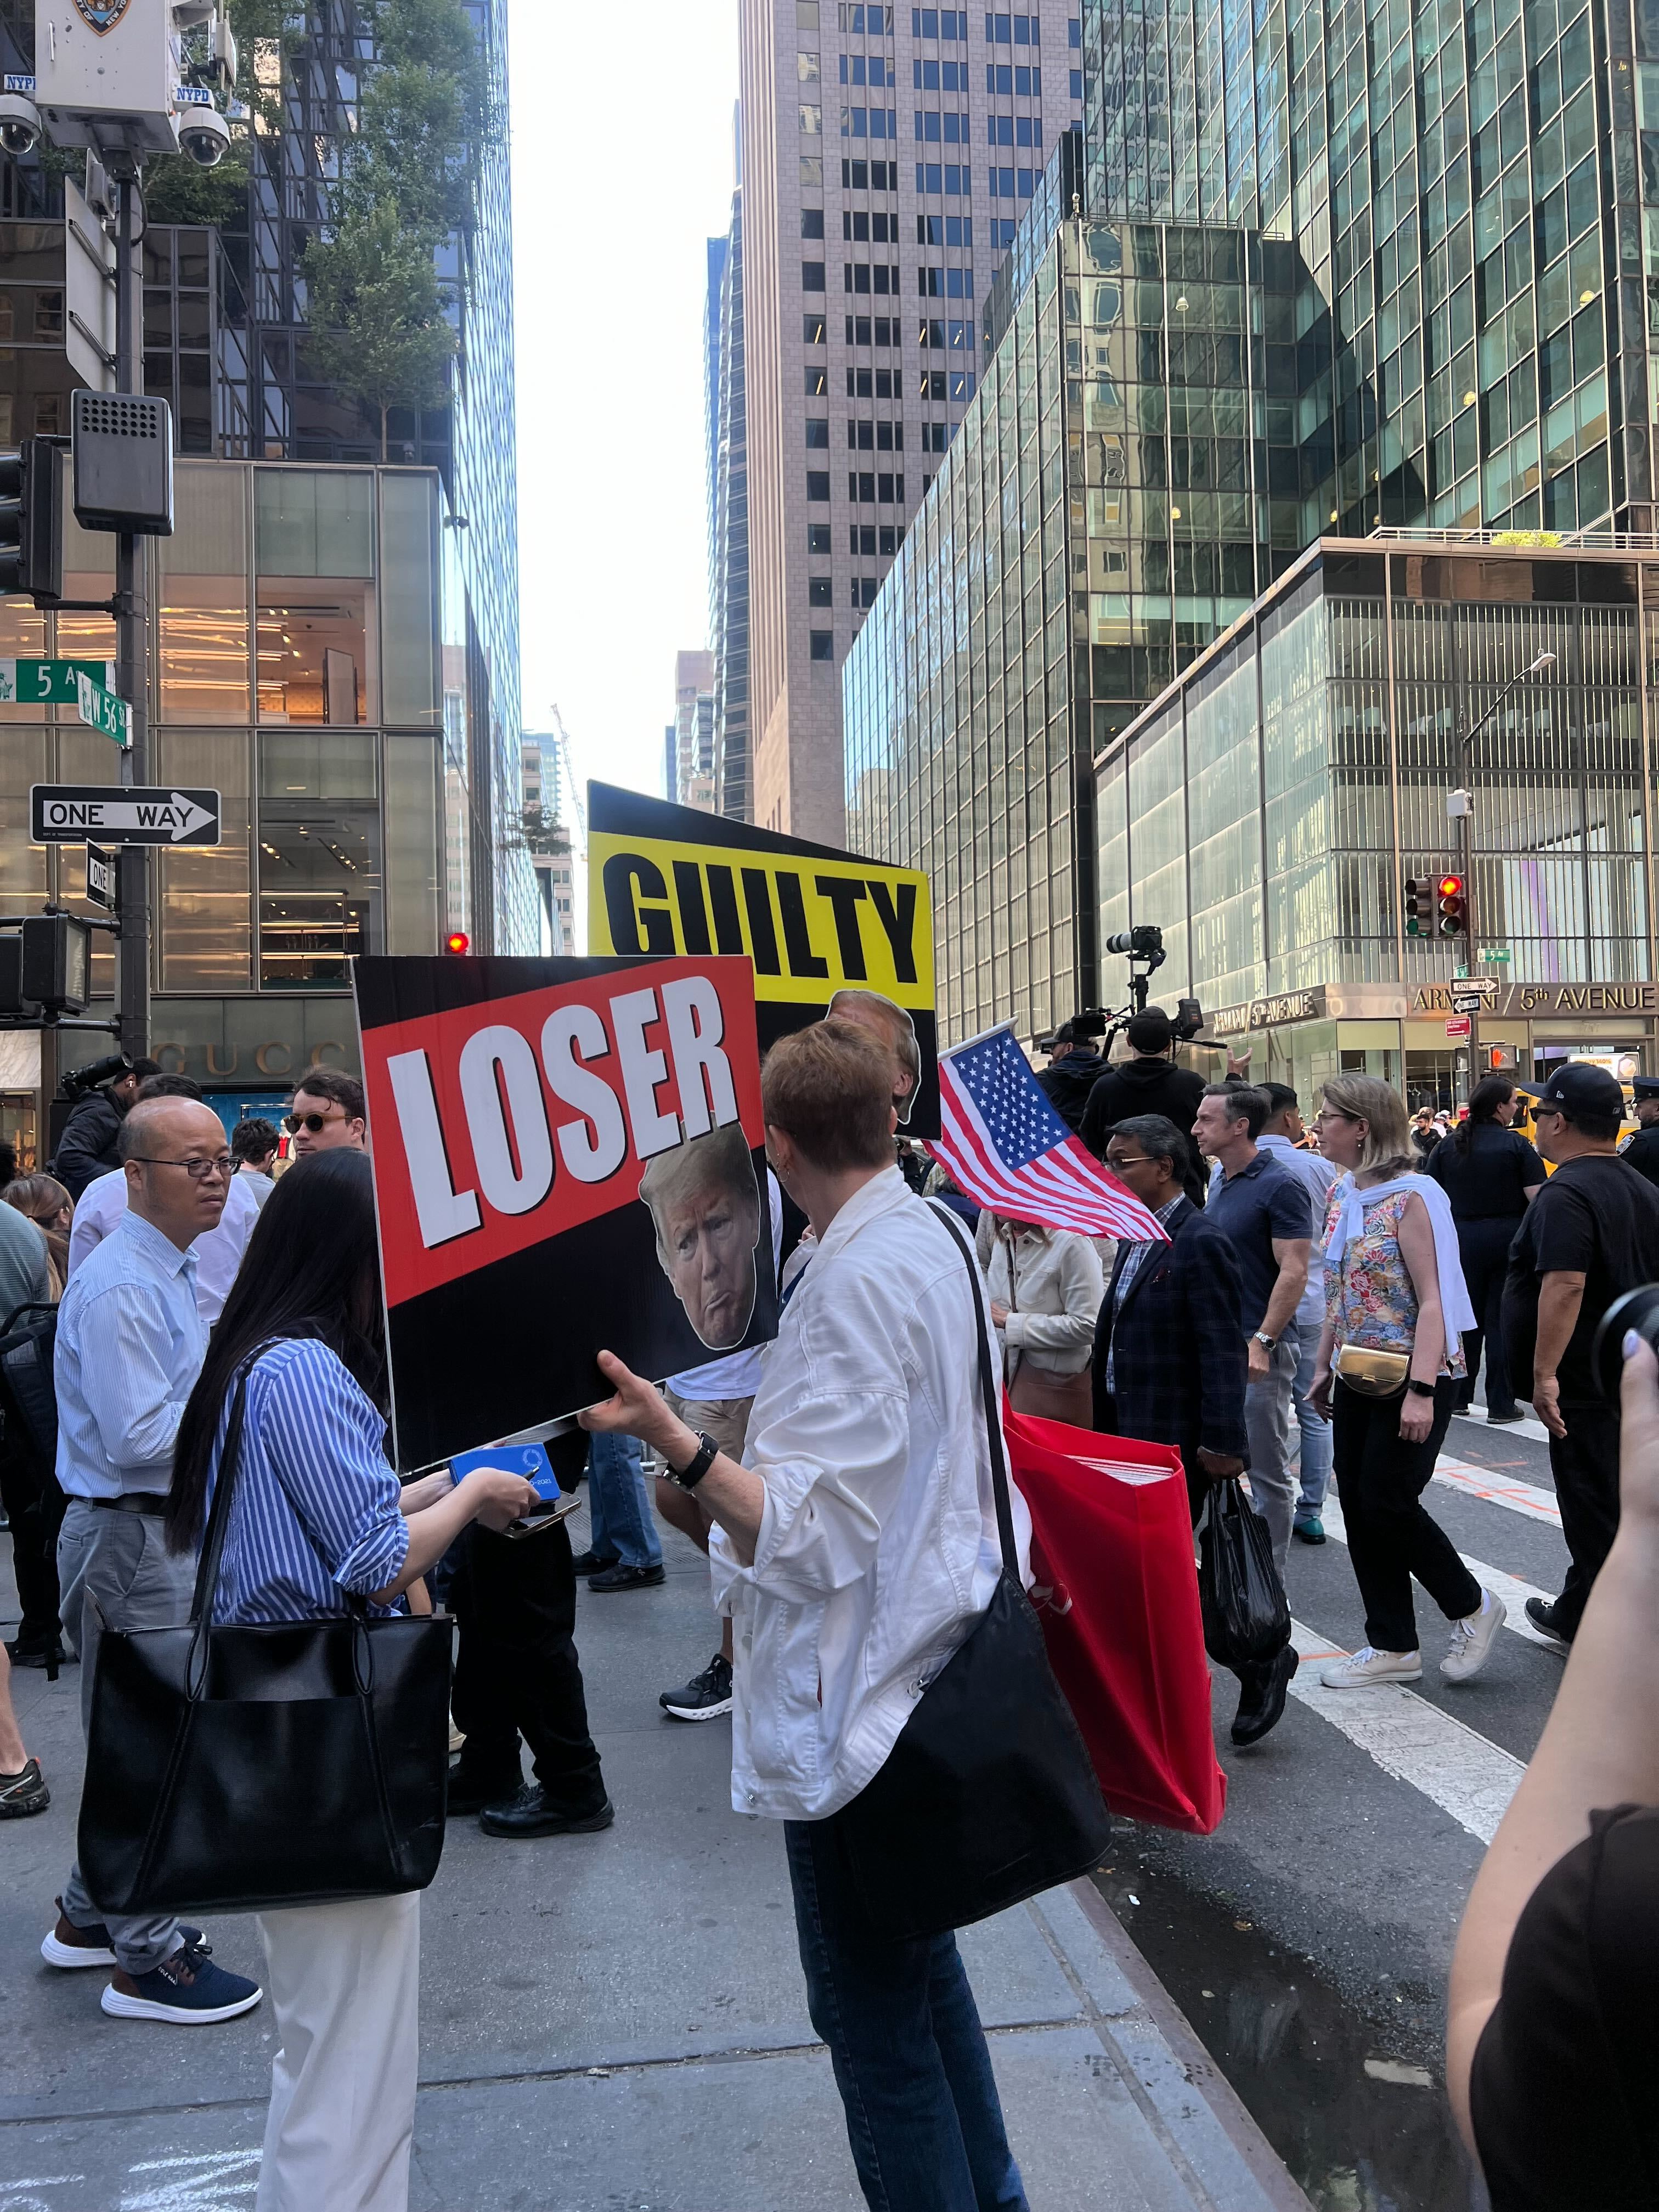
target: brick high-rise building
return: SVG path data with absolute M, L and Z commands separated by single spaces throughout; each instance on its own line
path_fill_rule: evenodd
M 845 835 L 840 666 L 974 391 L 980 371 L 978 308 L 1058 136 L 1082 111 L 1080 22 L 1070 0 L 1039 0 L 1031 13 L 849 4 L 849 0 L 743 0 L 740 7 L 744 350 L 750 568 L 749 709 L 753 820 L 836 845 Z

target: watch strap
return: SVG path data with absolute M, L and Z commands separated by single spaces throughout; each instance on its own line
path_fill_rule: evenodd
M 1436 1385 L 1415 1377 L 1407 1379 L 1407 1390 L 1412 1395 L 1432 1399 L 1436 1394 Z
M 694 1489 L 706 1474 L 720 1449 L 716 1440 L 705 1432 L 699 1432 L 697 1450 L 684 1470 L 668 1469 L 677 1486 L 689 1491 Z

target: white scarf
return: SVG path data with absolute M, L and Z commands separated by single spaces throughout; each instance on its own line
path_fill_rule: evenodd
M 1448 1358 L 1458 1347 L 1461 1335 L 1478 1325 L 1462 1272 L 1456 1231 L 1448 1197 L 1438 1182 L 1421 1173 L 1407 1172 L 1391 1180 L 1360 1189 L 1351 1173 L 1340 1187 L 1342 1200 L 1324 1250 L 1327 1261 L 1340 1269 L 1347 1243 L 1363 1233 L 1365 1209 L 1373 1203 L 1401 1193 L 1415 1194 L 1427 1207 L 1434 1237 L 1442 1314 L 1446 1333 Z

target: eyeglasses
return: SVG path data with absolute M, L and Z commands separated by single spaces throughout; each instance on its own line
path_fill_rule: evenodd
M 343 1113 L 337 1115 L 326 1115 L 313 1113 L 300 1115 L 290 1112 L 283 1117 L 283 1126 L 291 1133 L 296 1133 L 302 1129 L 314 1134 L 327 1126 L 342 1121 L 347 1118 Z
M 1121 1170 L 1139 1165 L 1153 1164 L 1150 1156 L 1138 1156 L 1133 1158 L 1114 1158 L 1109 1154 L 1105 1164 L 1113 1170 Z
M 146 1164 L 181 1167 L 193 1182 L 199 1182 L 214 1176 L 228 1178 L 234 1170 L 235 1163 L 232 1156 L 227 1152 L 212 1158 L 170 1159 L 154 1156 L 128 1156 Z

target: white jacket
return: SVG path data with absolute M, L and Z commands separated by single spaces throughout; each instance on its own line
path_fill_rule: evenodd
M 1001 1333 L 1010 1357 L 1007 1364 L 1010 1382 L 1024 1359 L 1037 1372 L 1071 1376 L 1089 1364 L 1095 1327 L 1104 1292 L 1104 1270 L 1094 1241 L 1083 1234 L 1036 1228 L 1013 1237 L 999 1225 L 994 1238 L 988 1273 L 989 1297 L 1010 1309 Z
M 879 1172 L 836 1215 L 784 1310 L 751 1412 L 744 1462 L 767 1488 L 753 1566 L 741 1566 L 724 1531 L 711 1532 L 710 1558 L 717 1605 L 732 1614 L 735 1636 L 732 1799 L 735 1810 L 777 1819 L 823 1819 L 851 1800 L 879 1770 L 921 1693 L 991 1601 L 1001 1566 L 978 1370 L 977 1269 L 928 1205 L 908 1191 L 896 1166 Z M 1030 1518 L 1016 1488 L 1012 1499 L 1021 1572 L 1026 1576 Z

